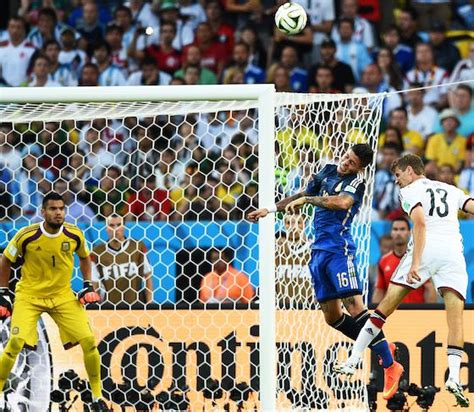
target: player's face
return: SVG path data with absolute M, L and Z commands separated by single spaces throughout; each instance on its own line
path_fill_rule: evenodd
M 396 168 L 394 172 L 396 179 L 396 184 L 397 184 L 402 188 L 406 186 L 412 182 L 412 173 L 410 173 L 412 169 L 408 166 L 403 172 L 400 168 Z
M 42 214 L 45 221 L 49 226 L 55 229 L 59 229 L 64 222 L 65 216 L 65 203 L 61 200 L 49 200 L 45 206 L 42 210 Z
M 395 245 L 400 245 L 407 244 L 410 236 L 410 229 L 405 221 L 394 221 L 392 225 L 391 234 L 391 236 Z
M 342 175 L 353 174 L 358 172 L 362 167 L 360 160 L 355 153 L 350 149 L 342 158 L 337 168 L 337 172 Z
M 117 217 L 113 217 L 108 220 L 107 228 L 106 228 L 108 236 L 110 240 L 123 240 L 124 238 L 124 228 L 123 223 L 121 218 Z
M 303 215 L 286 215 L 284 221 L 285 227 L 287 234 L 287 238 L 290 240 L 296 241 L 300 239 L 305 227 Z

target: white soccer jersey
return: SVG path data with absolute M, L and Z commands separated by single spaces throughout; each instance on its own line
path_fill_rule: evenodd
M 462 239 L 459 228 L 458 210 L 463 209 L 470 197 L 456 187 L 444 183 L 423 178 L 416 181 L 401 190 L 400 197 L 402 208 L 409 214 L 417 205 L 421 205 L 424 211 L 426 226 L 426 242 L 424 247 L 418 272 L 420 280 L 414 283 L 408 283 L 407 276 L 411 267 L 413 255 L 413 240 L 409 243 L 407 252 L 402 259 L 391 279 L 392 283 L 406 286 L 414 289 L 418 288 L 431 278 L 436 289 L 448 288 L 457 292 L 462 298 L 466 298 L 468 279 L 465 259 L 463 254 Z
M 458 213 L 459 209 L 462 209 L 470 197 L 461 190 L 454 186 L 441 182 L 422 178 L 401 189 L 400 194 L 400 203 L 404 211 L 410 214 L 413 208 L 419 204 L 423 207 L 426 225 L 426 236 L 427 242 L 439 241 L 446 242 L 453 244 L 457 243 L 462 244 L 462 239 L 459 227 Z
M 111 64 L 103 71 L 99 74 L 99 78 L 98 80 L 99 86 L 123 86 L 127 84 L 127 80 L 125 78 L 123 70 L 117 66 Z
M 35 47 L 31 43 L 25 40 L 17 46 L 8 41 L 0 43 L 0 64 L 2 76 L 9 86 L 17 87 L 27 80 L 27 72 L 30 60 L 35 51 Z
M 435 104 L 439 102 L 442 96 L 447 93 L 447 88 L 443 85 L 447 83 L 449 79 L 448 73 L 440 67 L 435 66 L 430 70 L 422 71 L 415 68 L 411 70 L 406 74 L 406 78 L 404 84 L 404 88 L 408 89 L 411 83 L 420 83 L 424 86 L 441 86 L 439 87 L 434 87 L 426 90 L 423 100 L 425 104 Z

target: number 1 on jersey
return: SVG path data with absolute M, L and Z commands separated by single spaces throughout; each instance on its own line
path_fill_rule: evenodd
M 52 266 L 55 267 L 55 255 L 53 255 L 51 256 L 52 260 Z

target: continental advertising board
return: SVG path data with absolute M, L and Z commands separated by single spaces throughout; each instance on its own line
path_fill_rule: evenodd
M 230 405 L 230 410 L 237 410 L 236 403 L 229 402 L 228 395 L 222 393 L 210 400 L 203 396 L 209 381 L 216 380 L 225 388 L 240 387 L 243 391 L 248 390 L 249 396 L 243 406 L 252 410 L 257 404 L 255 393 L 258 389 L 258 310 L 180 310 L 88 311 L 102 357 L 102 376 L 106 395 L 119 400 L 121 392 L 134 399 L 144 398 L 148 388 L 153 396 L 166 392 L 170 388 L 186 388 L 191 410 L 198 411 L 223 408 L 226 403 Z M 400 310 L 391 316 L 384 329 L 388 339 L 397 342 L 408 382 L 423 386 L 432 385 L 442 388 L 447 372 L 446 340 L 447 332 L 445 311 L 439 310 Z M 347 356 L 347 346 L 342 338 L 328 330 L 319 311 L 282 311 L 277 316 L 277 339 L 279 347 L 300 348 L 298 356 L 289 356 L 291 365 L 281 365 L 285 360 L 281 356 L 278 369 L 288 376 L 278 379 L 278 386 L 294 385 L 294 393 L 302 395 L 305 387 L 331 399 L 335 396 L 330 382 L 311 384 L 314 380 L 306 371 L 312 367 L 305 365 L 305 359 L 317 359 L 313 369 L 321 376 L 320 362 L 328 361 L 328 352 L 340 358 Z M 67 370 L 73 370 L 82 378 L 86 378 L 80 347 L 65 351 L 62 347 L 56 327 L 47 315 L 44 319 L 52 354 L 53 386 L 57 388 L 59 379 Z M 461 373 L 461 379 L 470 393 L 474 393 L 474 310 L 467 310 L 464 319 L 466 344 Z M 454 404 L 452 395 L 442 390 L 436 396 L 431 411 L 445 411 Z M 290 409 L 293 403 L 281 392 L 277 401 L 280 409 Z M 381 390 L 381 372 L 375 359 L 371 359 L 378 376 L 377 384 Z M 386 411 L 385 404 L 379 395 L 377 410 Z M 368 380 L 368 376 L 355 377 L 359 384 Z M 141 410 L 136 403 L 127 410 Z M 422 410 L 415 404 L 410 410 Z M 58 410 L 57 402 L 51 409 Z M 127 401 L 123 401 L 122 407 L 126 408 Z M 416 400 L 409 397 L 410 404 Z

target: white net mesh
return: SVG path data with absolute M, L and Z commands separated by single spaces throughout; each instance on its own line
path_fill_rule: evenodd
M 245 221 L 244 215 L 258 206 L 259 177 L 259 131 L 257 101 L 239 101 L 156 103 L 97 103 L 5 105 L 0 107 L 1 214 L 1 244 L 3 248 L 19 228 L 39 220 L 42 195 L 53 189 L 63 195 L 68 207 L 66 220 L 80 226 L 93 250 L 94 279 L 104 298 L 104 304 L 88 313 L 101 355 L 104 395 L 112 405 L 133 410 L 208 410 L 221 408 L 252 410 L 259 406 L 259 331 L 258 294 L 259 278 L 258 227 Z M 364 409 L 364 373 L 349 383 L 330 375 L 331 363 L 349 347 L 344 338 L 326 326 L 317 308 L 307 268 L 311 237 L 311 210 L 307 209 L 304 218 L 284 223 L 281 217 L 277 220 L 277 298 L 278 408 L 306 407 L 312 409 Z M 281 95 L 275 107 L 277 199 L 303 190 L 311 176 L 329 161 L 335 161 L 349 145 L 363 141 L 375 148 L 382 103 L 382 97 Z M 30 411 L 42 411 L 50 401 L 43 394 L 52 390 L 52 410 L 71 406 L 76 410 L 91 399 L 80 349 L 63 350 L 61 340 L 51 318 L 43 316 L 40 352 L 30 351 L 8 385 L 6 401 L 12 408 L 21 403 Z M 367 188 L 363 207 L 354 225 L 361 277 L 367 278 L 370 204 L 374 167 L 366 170 Z M 82 287 L 81 275 L 76 270 L 71 283 L 76 291 Z M 31 382 L 52 382 L 47 389 Z

